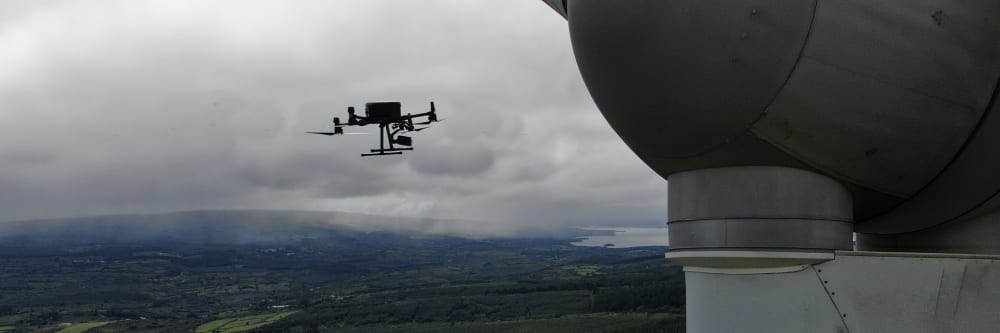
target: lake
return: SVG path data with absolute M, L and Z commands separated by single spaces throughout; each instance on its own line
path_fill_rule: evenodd
M 612 233 L 606 235 L 602 234 L 587 236 L 578 241 L 570 244 L 578 246 L 603 247 L 608 244 L 614 244 L 607 247 L 622 248 L 646 246 L 668 246 L 668 235 L 667 228 L 618 227 L 588 227 L 580 229 L 591 231 L 606 233 Z

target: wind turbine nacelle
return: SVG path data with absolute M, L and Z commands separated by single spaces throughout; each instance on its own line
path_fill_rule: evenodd
M 1000 97 L 997 88 L 1000 76 L 1000 1 L 890 1 L 851 0 L 829 1 L 683 0 L 646 1 L 544 0 L 567 18 L 576 62 L 593 100 L 617 133 L 643 161 L 664 178 L 682 172 L 723 167 L 758 166 L 790 167 L 817 173 L 840 182 L 851 194 L 859 248 L 1000 253 L 995 237 L 1000 231 L 1000 125 Z

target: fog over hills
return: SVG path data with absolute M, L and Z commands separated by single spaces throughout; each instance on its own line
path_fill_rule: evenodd
M 482 229 L 480 223 L 470 224 L 476 227 L 463 227 L 463 221 L 416 218 L 395 217 L 339 212 L 256 210 L 204 210 L 140 215 L 116 215 L 53 219 L 0 222 L 0 240 L 56 240 L 68 242 L 107 242 L 162 241 L 189 243 L 241 244 L 246 243 L 280 243 L 309 238 L 328 238 L 332 236 L 354 233 L 381 232 L 469 237 L 474 238 L 497 236 L 540 237 L 559 237 L 580 235 L 579 231 L 571 228 L 495 229 Z

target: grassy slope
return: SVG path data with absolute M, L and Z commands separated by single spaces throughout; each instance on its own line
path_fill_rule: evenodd
M 598 327 L 617 327 L 635 320 L 614 321 L 582 319 L 585 313 L 681 312 L 683 303 L 683 272 L 662 259 L 662 248 L 630 249 L 581 248 L 569 245 L 567 239 L 472 239 L 329 230 L 319 231 L 302 230 L 309 237 L 281 244 L 248 244 L 152 242 L 38 241 L 0 241 L 0 315 L 0 325 L 31 331 L 48 329 L 61 322 L 118 320 L 87 332 L 136 332 L 159 333 L 190 332 L 214 319 L 233 318 L 212 324 L 230 331 L 253 330 L 260 332 L 302 332 L 318 326 L 324 331 L 354 327 L 362 331 L 410 325 L 416 330 L 447 332 L 452 326 L 487 332 L 545 327 L 572 327 L 560 318 L 569 318 Z M 289 304 L 301 312 L 259 327 L 245 319 L 278 304 Z M 231 230 L 228 224 L 216 229 Z
M 288 316 L 298 311 L 289 311 L 280 313 L 269 313 L 250 316 L 222 319 L 203 324 L 196 328 L 194 332 L 201 333 L 207 333 L 217 329 L 220 332 L 226 333 L 233 332 L 241 332 L 250 330 L 267 325 L 271 324 Z
M 92 322 L 82 323 L 76 324 L 58 331 L 55 333 L 82 333 L 97 327 L 103 326 L 112 322 L 108 321 L 104 321 L 102 322 Z
M 397 325 L 389 327 L 359 327 L 333 332 L 411 333 L 449 333 L 453 332 L 474 333 L 517 333 L 522 332 L 545 333 L 615 332 L 682 332 L 683 316 L 667 314 L 615 314 L 601 313 L 597 314 L 574 315 L 557 318 L 483 322 L 458 323 L 454 325 L 442 323 Z

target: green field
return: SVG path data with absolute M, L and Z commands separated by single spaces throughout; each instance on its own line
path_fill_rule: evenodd
M 108 321 L 105 321 L 103 322 L 92 322 L 82 323 L 76 324 L 58 331 L 55 333 L 82 333 L 94 328 L 106 325 L 112 322 Z
M 683 332 L 684 282 L 682 268 L 663 259 L 663 247 L 624 249 L 571 246 L 566 238 L 517 238 L 473 239 L 331 229 L 293 232 L 314 235 L 310 240 L 259 244 L 82 241 L 71 237 L 66 241 L 0 242 L 0 318 L 0 333 L 57 331 L 59 323 L 81 323 L 62 332 L 110 333 L 243 332 L 534 332 Z M 258 230 L 254 234 L 287 234 L 288 224 L 275 222 L 274 229 Z M 192 227 L 175 234 L 185 236 L 208 232 Z M 224 230 L 243 230 L 255 224 L 239 223 Z M 142 221 L 128 219 L 128 225 Z M 211 239 L 231 239 L 222 235 Z
M 447 324 L 443 323 L 398 325 L 391 327 L 377 327 L 351 328 L 344 330 L 335 330 L 335 332 L 410 333 L 519 333 L 523 332 L 542 333 L 615 332 L 676 332 L 683 331 L 684 316 L 665 314 L 653 314 L 631 313 L 624 314 L 606 313 L 575 315 L 556 318 L 521 320 Z
M 599 270 L 602 268 L 598 265 L 572 265 L 568 266 L 565 266 L 564 269 L 571 271 L 580 276 L 591 276 L 599 273 Z
M 224 333 L 248 331 L 256 328 L 271 324 L 288 316 L 298 311 L 289 311 L 280 313 L 271 313 L 240 317 L 220 319 L 203 324 L 197 327 L 195 333 L 209 333 L 215 331 Z

